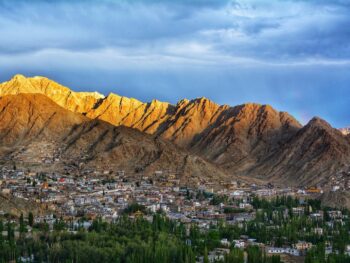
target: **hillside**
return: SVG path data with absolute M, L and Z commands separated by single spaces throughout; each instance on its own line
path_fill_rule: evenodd
M 109 167 L 109 169 L 134 171 L 138 169 L 145 173 L 154 173 L 154 171 L 167 169 L 182 174 L 184 180 L 189 180 L 201 178 L 206 179 L 211 178 L 214 174 L 218 178 L 225 179 L 225 173 L 213 165 L 196 156 L 192 155 L 185 150 L 179 148 L 172 144 L 152 135 L 148 135 L 127 127 L 117 127 L 100 120 L 92 120 L 79 113 L 75 113 L 63 108 L 42 94 L 19 94 L 0 97 L 0 119 L 2 124 L 0 131 L 0 153 L 2 157 L 15 156 L 23 158 L 27 156 L 29 160 L 40 160 L 46 156 L 52 156 L 58 152 L 62 160 L 62 166 L 56 164 L 56 168 L 62 168 L 63 164 L 80 163 L 94 167 Z
M 280 112 L 268 105 L 249 103 L 237 106 L 219 105 L 205 98 L 189 100 L 184 99 L 174 105 L 156 100 L 147 103 L 131 98 L 123 97 L 112 93 L 105 97 L 97 93 L 75 92 L 55 82 L 43 77 L 27 78 L 21 75 L 16 75 L 10 80 L 0 85 L 0 95 L 18 94 L 20 100 L 25 99 L 28 94 L 38 94 L 34 102 L 25 101 L 22 106 L 15 95 L 5 96 L 1 99 L 1 117 L 6 125 L 1 126 L 0 141 L 4 145 L 11 144 L 20 139 L 25 140 L 34 137 L 48 135 L 72 146 L 67 150 L 77 158 L 82 155 L 89 156 L 88 160 L 99 160 L 96 164 L 112 159 L 118 159 L 117 164 L 126 167 L 132 164 L 151 169 L 158 169 L 166 163 L 171 169 L 190 170 L 199 175 L 203 173 L 212 175 L 212 167 L 219 167 L 227 177 L 241 176 L 297 185 L 311 185 L 326 181 L 349 162 L 350 150 L 350 139 L 324 121 L 316 118 L 304 127 L 293 117 L 285 112 Z M 61 106 L 58 111 L 51 109 L 54 104 Z M 53 100 L 48 103 L 43 97 Z

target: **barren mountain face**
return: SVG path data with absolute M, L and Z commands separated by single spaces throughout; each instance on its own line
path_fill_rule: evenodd
M 326 183 L 330 176 L 335 175 L 340 170 L 344 168 L 350 161 L 350 145 L 347 139 L 338 130 L 333 128 L 326 122 L 319 118 L 313 118 L 310 122 L 282 145 L 282 147 L 278 148 L 268 156 L 256 167 L 254 172 L 264 174 L 274 180 L 278 180 L 290 183 L 298 182 L 301 185 L 310 185 L 318 183 Z
M 29 94 L 21 93 L 16 95 L 8 95 L 0 97 L 0 119 L 1 123 L 0 130 L 0 141 L 1 145 L 11 145 L 21 141 L 27 141 L 36 138 L 48 138 L 54 140 L 59 138 L 64 134 L 68 132 L 73 125 L 89 120 L 81 114 L 76 114 L 61 107 L 45 96 L 40 94 Z
M 115 126 L 98 119 L 93 120 L 79 113 L 72 112 L 60 106 L 44 95 L 40 94 L 20 94 L 14 95 L 7 95 L 0 97 L 0 118 L 1 122 L 0 133 L 0 157 L 5 158 L 11 155 L 16 156 L 15 160 L 39 161 L 46 156 L 60 153 L 60 157 L 65 164 L 78 166 L 82 164 L 91 167 L 107 168 L 115 170 L 140 171 L 147 173 L 153 173 L 154 171 L 167 169 L 182 175 L 184 180 L 194 183 L 196 178 L 208 179 L 214 175 L 223 180 L 225 179 L 225 172 L 212 164 L 171 143 L 131 128 L 120 126 Z M 63 164 L 56 166 L 61 169 Z
M 136 163 L 146 169 L 160 169 L 165 166 L 175 169 L 181 169 L 188 174 L 215 176 L 215 167 L 220 167 L 220 177 L 246 176 L 291 184 L 312 184 L 321 182 L 349 163 L 350 150 L 349 139 L 324 121 L 316 118 L 304 127 L 288 113 L 277 111 L 270 106 L 249 103 L 233 107 L 217 104 L 205 98 L 190 100 L 182 100 L 175 105 L 155 100 L 149 103 L 144 103 L 134 99 L 111 94 L 106 97 L 97 93 L 74 92 L 69 89 L 43 77 L 26 78 L 17 74 L 13 79 L 0 85 L 0 116 L 2 123 L 0 130 L 0 142 L 4 145 L 10 145 L 21 139 L 27 141 L 40 136 L 68 145 L 66 151 L 75 158 L 81 159 L 85 156 L 88 161 L 95 164 L 114 161 L 121 167 L 130 167 Z

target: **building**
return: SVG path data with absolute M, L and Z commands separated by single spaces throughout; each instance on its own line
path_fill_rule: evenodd
M 308 250 L 312 247 L 312 243 L 303 241 L 299 241 L 299 242 L 295 244 L 295 248 L 300 251 L 303 251 Z
M 300 256 L 300 253 L 298 249 L 294 248 L 288 248 L 290 247 L 285 248 L 271 247 L 267 247 L 266 249 L 266 253 L 271 254 L 277 255 L 278 254 L 287 254 L 295 256 Z

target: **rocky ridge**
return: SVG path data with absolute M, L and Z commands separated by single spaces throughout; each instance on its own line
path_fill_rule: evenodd
M 147 103 L 114 94 L 110 94 L 105 97 L 97 93 L 86 93 L 74 92 L 63 86 L 43 77 L 26 78 L 17 74 L 13 79 L 0 85 L 0 95 L 28 93 L 40 93 L 48 97 L 66 110 L 88 120 L 103 121 L 104 125 L 111 124 L 108 129 L 101 133 L 101 143 L 110 136 L 115 136 L 113 126 L 122 127 L 128 127 L 152 135 L 151 138 L 161 139 L 165 149 L 175 147 L 189 153 L 225 170 L 228 176 L 247 176 L 291 184 L 314 184 L 324 181 L 338 170 L 349 163 L 350 153 L 349 149 L 350 139 L 321 119 L 315 118 L 304 127 L 294 118 L 286 112 L 280 112 L 267 105 L 262 105 L 251 103 L 231 107 L 227 105 L 219 105 L 205 98 L 199 98 L 191 100 L 181 100 L 175 105 L 155 100 Z M 87 147 L 82 139 L 80 148 Z M 141 136 L 134 141 L 140 140 L 146 137 Z M 92 138 L 97 138 L 98 131 Z M 4 130 L 2 134 L 11 133 Z M 79 135 L 83 138 L 84 132 Z

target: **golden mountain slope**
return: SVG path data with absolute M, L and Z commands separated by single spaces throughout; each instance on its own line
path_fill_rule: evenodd
M 41 94 L 19 94 L 17 95 L 9 95 L 0 97 L 0 120 L 1 124 L 0 129 L 0 145 L 12 145 L 17 142 L 32 140 L 34 138 L 49 138 L 53 140 L 59 138 L 70 130 L 73 125 L 81 123 L 89 119 L 82 115 L 71 112 L 59 106 L 54 102 L 52 100 Z
M 172 107 L 169 103 L 165 103 L 154 100 L 150 103 L 143 103 L 135 99 L 124 97 L 111 93 L 92 108 L 87 111 L 86 116 L 93 118 L 97 118 L 105 121 L 117 126 L 122 125 L 127 127 L 131 127 L 150 134 L 154 134 L 157 130 L 160 124 L 168 117 L 168 113 Z
M 14 95 L 22 93 L 38 93 L 43 94 L 50 98 L 59 105 L 71 111 L 83 113 L 90 109 L 96 104 L 99 99 L 103 99 L 104 96 L 96 92 L 74 92 L 70 90 L 70 89 L 44 77 L 39 77 L 27 78 L 22 75 L 16 75 L 10 80 L 1 84 L 0 85 L 0 95 Z
M 147 174 L 151 174 L 158 170 L 169 170 L 176 171 L 183 176 L 183 180 L 190 181 L 214 177 L 225 179 L 225 173 L 217 167 L 186 151 L 178 148 L 172 144 L 154 136 L 142 133 L 134 129 L 121 126 L 117 127 L 100 120 L 92 120 L 82 114 L 69 111 L 60 106 L 44 95 L 40 94 L 19 94 L 17 95 L 8 95 L 0 97 L 0 157 L 6 157 L 10 153 L 14 155 L 23 152 L 30 153 L 30 160 L 41 159 L 37 156 L 44 156 L 59 152 L 61 161 L 65 163 L 84 164 L 94 167 L 108 167 L 108 169 L 134 171 L 138 169 Z M 38 145 L 44 145 L 44 151 L 38 150 Z
M 21 75 L 16 75 L 11 80 L 0 85 L 0 95 L 16 94 L 23 93 L 41 93 L 47 96 L 62 107 L 71 111 L 82 113 L 92 119 L 97 118 L 118 126 L 121 125 L 134 128 L 146 133 L 159 135 L 164 138 L 174 142 L 178 145 L 185 147 L 189 147 L 193 142 L 194 138 L 199 135 L 207 129 L 215 125 L 218 130 L 220 125 L 226 126 L 233 125 L 240 126 L 243 122 L 249 123 L 255 118 L 258 111 L 262 111 L 267 107 L 262 105 L 252 104 L 248 104 L 243 107 L 240 114 L 240 107 L 232 108 L 226 105 L 220 106 L 205 98 L 200 98 L 192 100 L 183 100 L 175 105 L 155 100 L 149 103 L 144 103 L 132 98 L 122 97 L 112 93 L 105 98 L 97 93 L 85 93 L 74 92 L 49 79 L 42 77 L 27 78 Z M 286 118 L 290 126 L 301 127 L 299 123 L 290 116 L 285 113 Z M 273 126 L 280 124 L 284 126 L 283 119 L 270 125 Z M 264 114 L 259 113 L 259 117 L 264 117 Z M 269 107 L 271 111 L 278 112 Z M 266 124 L 267 129 L 270 124 Z M 219 121 L 216 120 L 220 117 Z
M 128 144 L 123 144 L 123 150 L 128 150 L 128 154 L 115 157 L 124 161 L 138 162 L 147 167 L 159 167 L 153 164 L 159 159 L 157 151 L 164 153 L 169 149 L 177 152 L 177 146 L 205 159 L 226 170 L 230 174 L 251 176 L 296 184 L 312 184 L 335 173 L 348 162 L 350 138 L 344 136 L 324 122 L 314 121 L 304 127 L 287 113 L 277 111 L 270 106 L 250 103 L 232 107 L 225 105 L 218 105 L 204 97 L 192 100 L 183 100 L 174 105 L 155 100 L 149 103 L 144 103 L 134 99 L 111 94 L 105 97 L 96 93 L 76 93 L 44 77 L 25 78 L 19 74 L 10 80 L 0 85 L 0 95 L 27 93 L 42 93 L 71 113 L 82 113 L 86 118 L 102 120 L 119 127 L 123 126 L 133 128 L 154 136 L 148 137 L 136 133 L 138 137 L 132 135 L 135 131 L 128 130 L 130 134 L 123 132 L 124 136 L 122 141 L 129 143 L 128 137 L 135 139 Z M 114 144 L 108 141 L 115 137 L 119 138 L 113 127 L 106 124 L 99 124 L 87 133 L 80 134 L 74 144 L 93 155 L 93 159 L 97 158 L 103 150 Z M 14 124 L 18 121 L 12 120 L 13 129 L 22 131 L 22 138 L 27 133 L 20 128 L 26 124 Z M 89 134 L 93 131 L 97 132 L 90 135 L 96 143 L 98 151 L 94 154 L 95 148 L 89 146 L 90 139 Z M 0 132 L 0 136 L 10 136 L 9 127 L 3 128 Z M 77 130 L 85 130 L 84 121 L 80 120 Z M 152 146 L 141 148 L 142 140 L 146 140 Z M 149 142 L 155 138 L 167 139 L 160 144 L 155 141 Z M 166 154 L 161 157 L 168 160 L 163 163 L 171 163 Z M 149 156 L 143 155 L 149 151 L 153 152 Z M 141 151 L 135 154 L 133 147 Z M 9 122 L 16 117 L 7 117 Z M 77 117 L 71 116 L 66 122 Z M 63 123 L 63 128 L 71 125 Z M 118 155 L 122 152 L 120 146 L 119 148 Z M 138 158 L 133 160 L 133 154 Z M 106 153 L 113 155 L 110 150 Z M 28 114 L 27 119 L 33 114 Z M 84 117 L 80 114 L 79 119 Z

